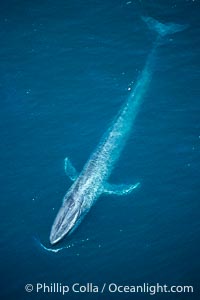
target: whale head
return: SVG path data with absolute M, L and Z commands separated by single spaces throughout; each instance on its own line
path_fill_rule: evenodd
M 51 229 L 50 238 L 50 243 L 53 245 L 57 243 L 66 235 L 70 232 L 76 223 L 78 219 L 80 212 L 80 202 L 74 200 L 73 194 L 70 195 L 66 194 L 62 205 L 59 211 Z

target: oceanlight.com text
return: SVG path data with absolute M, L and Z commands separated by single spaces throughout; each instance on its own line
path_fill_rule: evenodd
M 148 294 L 152 296 L 159 293 L 194 293 L 194 288 L 190 285 L 170 285 L 164 284 L 162 285 L 158 283 L 154 284 L 145 283 L 141 285 L 122 285 L 114 283 L 104 283 L 100 284 L 90 283 L 75 283 L 71 284 L 59 283 L 50 283 L 42 282 L 44 283 L 28 284 L 25 285 L 25 291 L 29 293 L 35 292 L 36 293 L 42 293 L 49 294 L 47 293 L 66 295 L 70 293 L 113 293 L 111 294 L 118 293 L 122 294 L 125 293 L 143 293 Z

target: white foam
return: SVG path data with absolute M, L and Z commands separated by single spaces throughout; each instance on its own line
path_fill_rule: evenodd
M 35 240 L 40 247 L 45 250 L 49 252 L 57 253 L 65 249 L 67 249 L 75 246 L 80 243 L 80 242 L 72 243 L 68 245 L 58 248 L 50 248 L 46 247 L 43 243 L 42 244 L 38 238 L 34 237 Z M 87 239 L 82 239 L 81 242 L 83 242 L 89 241 L 89 238 L 85 238 Z

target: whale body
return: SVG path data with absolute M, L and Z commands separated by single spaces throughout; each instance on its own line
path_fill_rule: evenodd
M 109 177 L 122 151 L 132 129 L 135 120 L 142 103 L 152 77 L 153 67 L 154 60 L 158 46 L 162 44 L 163 39 L 166 35 L 175 33 L 184 30 L 187 26 L 171 23 L 163 24 L 150 17 L 142 17 L 143 21 L 147 24 L 150 29 L 155 31 L 157 35 L 154 45 L 147 59 L 145 66 L 127 100 L 110 126 L 101 139 L 99 144 L 86 163 L 79 175 L 76 170 L 68 158 L 65 159 L 65 169 L 66 173 L 73 182 L 71 186 L 64 197 L 62 205 L 59 210 L 51 229 L 50 238 L 50 242 L 52 245 L 58 242 L 65 236 L 73 231 L 79 224 L 101 194 L 105 193 L 108 194 L 123 195 L 131 192 L 138 187 L 140 183 L 125 185 L 126 184 L 117 185 L 108 183 Z

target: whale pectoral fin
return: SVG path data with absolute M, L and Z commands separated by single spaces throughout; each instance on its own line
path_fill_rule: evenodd
M 125 195 L 130 193 L 140 185 L 140 184 L 138 181 L 137 183 L 133 185 L 123 184 L 116 185 L 114 184 L 109 184 L 107 183 L 104 188 L 104 193 L 111 195 L 112 194 L 120 196 L 121 195 Z
M 77 171 L 68 158 L 66 157 L 64 160 L 64 167 L 66 175 L 73 181 L 75 181 L 76 180 L 78 176 L 78 172 Z

